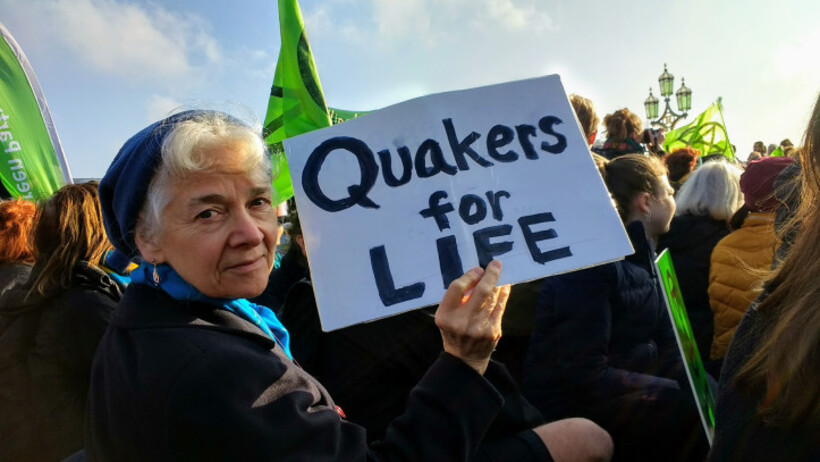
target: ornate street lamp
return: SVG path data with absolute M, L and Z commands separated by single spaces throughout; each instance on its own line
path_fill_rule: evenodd
M 647 118 L 650 125 L 664 128 L 668 131 L 675 128 L 677 123 L 688 115 L 687 111 L 691 109 L 691 99 L 692 91 L 685 84 L 682 78 L 682 85 L 679 90 L 675 92 L 678 108 L 680 112 L 675 112 L 670 105 L 670 100 L 673 93 L 674 81 L 674 76 L 668 72 L 666 64 L 664 64 L 664 73 L 659 77 L 660 93 L 664 100 L 665 108 L 662 114 L 658 117 L 659 101 L 652 93 L 652 89 L 650 87 L 650 94 L 644 103 Z

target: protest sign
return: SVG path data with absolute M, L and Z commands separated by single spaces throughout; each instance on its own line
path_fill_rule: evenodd
M 438 303 L 450 282 L 468 270 L 497 258 L 504 264 L 500 284 L 517 283 L 620 259 L 633 250 L 598 172 L 558 76 L 546 77 L 428 96 L 397 104 L 331 127 L 284 140 L 307 251 L 322 328 L 327 331 Z
M 714 433 L 715 417 L 714 411 L 716 402 L 705 371 L 689 321 L 669 250 L 665 249 L 656 259 L 656 263 L 664 291 L 666 304 L 681 353 L 688 378 L 709 443 L 712 443 Z

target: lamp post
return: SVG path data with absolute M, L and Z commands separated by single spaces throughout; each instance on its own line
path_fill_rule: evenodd
M 647 118 L 650 125 L 664 128 L 668 131 L 674 128 L 679 121 L 687 116 L 687 111 L 691 109 L 691 100 L 692 90 L 685 86 L 683 77 L 681 87 L 675 92 L 679 113 L 674 111 L 670 104 L 670 98 L 673 93 L 674 76 L 668 72 L 666 65 L 664 63 L 664 73 L 659 77 L 660 91 L 660 95 L 664 98 L 665 108 L 662 114 L 658 117 L 659 101 L 653 94 L 650 86 L 650 94 L 644 103 Z

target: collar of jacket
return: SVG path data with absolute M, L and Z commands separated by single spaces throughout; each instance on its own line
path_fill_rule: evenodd
M 644 225 L 640 220 L 636 220 L 626 226 L 627 234 L 635 251 L 634 253 L 625 257 L 625 260 L 641 267 L 648 271 L 652 277 L 656 277 L 656 271 L 654 262 L 655 256 L 654 248 L 647 237 L 645 231 Z
M 44 301 L 57 296 L 66 290 L 82 286 L 97 291 L 106 295 L 116 302 L 120 300 L 122 294 L 121 287 L 115 282 L 102 270 L 90 265 L 85 261 L 80 261 L 74 266 L 71 283 L 71 287 L 52 290 L 44 295 L 35 294 L 28 298 L 28 294 L 32 283 L 31 275 L 26 283 L 12 288 L 5 292 L 0 299 L 0 315 L 16 316 L 41 305 Z
M 131 284 L 127 288 L 120 304 L 112 317 L 111 324 L 126 330 L 181 328 L 194 328 L 219 331 L 248 338 L 271 350 L 277 344 L 254 324 L 223 309 L 201 302 L 175 300 L 162 291 L 147 285 Z

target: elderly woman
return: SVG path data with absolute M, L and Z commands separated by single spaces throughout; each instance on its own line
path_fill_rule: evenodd
M 106 461 L 221 460 L 466 460 L 472 456 L 502 404 L 499 391 L 483 377 L 500 334 L 500 322 L 510 288 L 495 288 L 501 267 L 498 261 L 470 271 L 452 283 L 439 307 L 435 320 L 442 332 L 444 352 L 410 394 L 406 412 L 387 429 L 385 439 L 368 447 L 364 429 L 348 421 L 322 386 L 291 360 L 288 334 L 271 311 L 245 300 L 263 293 L 273 261 L 277 223 L 271 200 L 270 161 L 263 142 L 256 132 L 228 115 L 210 111 L 187 111 L 149 126 L 126 142 L 100 184 L 107 230 L 116 249 L 144 262 L 131 273 L 132 280 L 100 346 L 92 373 L 86 444 L 89 459 Z M 531 436 L 548 442 L 550 428 L 537 427 Z M 550 457 L 542 444 L 541 459 Z M 561 454 L 558 443 L 549 452 Z
M 718 242 L 730 233 L 728 221 L 743 202 L 739 181 L 742 170 L 725 161 L 712 161 L 694 170 L 676 195 L 677 209 L 668 232 L 659 238 L 659 249 L 669 248 L 699 352 L 703 359 L 708 359 L 714 331 L 713 313 L 710 305 L 708 292 L 711 254 Z M 718 368 L 709 370 L 717 377 Z

